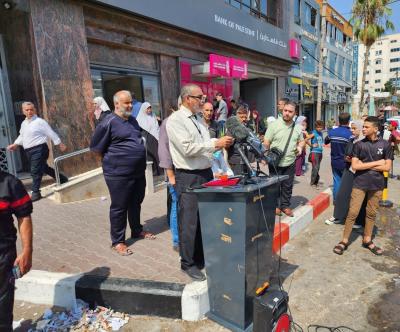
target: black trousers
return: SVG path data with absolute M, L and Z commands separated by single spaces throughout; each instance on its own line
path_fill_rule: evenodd
M 288 208 L 290 207 L 293 187 L 295 174 L 295 163 L 292 163 L 294 164 L 284 167 L 277 167 L 276 170 L 279 176 L 280 175 L 287 175 L 290 177 L 289 178 L 281 182 L 281 191 L 280 204 L 279 208 L 282 209 Z M 273 167 L 269 167 L 269 174 L 272 175 L 276 175 L 275 169 Z
M 248 170 L 245 164 L 230 164 L 232 170 L 234 174 L 234 175 L 238 175 L 247 174 Z
M 110 234 L 113 247 L 119 243 L 125 243 L 125 234 L 128 220 L 131 231 L 131 236 L 139 234 L 143 228 L 140 222 L 141 205 L 145 196 L 146 179 L 143 173 L 143 176 L 136 178 L 105 178 L 105 180 L 109 190 L 111 199 L 110 214 Z
M 313 185 L 318 185 L 320 177 L 319 174 L 320 166 L 322 159 L 322 153 L 315 153 L 311 152 L 312 171 L 311 172 L 311 180 L 310 184 Z
M 176 187 L 179 199 L 178 202 L 178 221 L 179 241 L 181 261 L 181 268 L 185 270 L 195 265 L 200 267 L 204 266 L 204 258 L 200 224 L 198 208 L 198 201 L 196 195 L 187 191 L 188 188 L 198 186 L 213 179 L 213 174 L 211 169 L 192 171 L 180 170 L 176 169 Z
M 42 178 L 44 173 L 48 175 L 55 179 L 55 173 L 54 169 L 48 166 L 47 161 L 49 154 L 49 150 L 47 144 L 42 144 L 25 150 L 30 166 L 31 175 L 33 180 L 32 187 L 32 192 L 39 192 Z M 61 182 L 66 182 L 67 178 L 61 174 L 60 175 Z
M 3 250 L 0 250 L 0 332 L 12 332 L 13 312 L 14 298 L 15 282 L 11 279 L 13 265 L 16 258 L 16 249 L 15 247 Z

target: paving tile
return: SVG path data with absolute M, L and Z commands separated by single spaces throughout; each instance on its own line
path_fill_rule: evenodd
M 189 277 L 180 271 L 179 255 L 172 250 L 172 241 L 166 218 L 166 191 L 162 190 L 156 193 L 147 195 L 142 206 L 142 221 L 144 228 L 157 234 L 157 240 L 142 240 L 128 241 L 133 252 L 131 256 L 123 257 L 116 254 L 110 249 L 109 224 L 109 210 L 110 200 L 94 199 L 76 203 L 58 204 L 49 199 L 43 199 L 34 203 L 33 221 L 34 225 L 34 252 L 33 265 L 34 269 L 57 272 L 76 273 L 89 272 L 97 274 L 104 273 L 103 267 L 109 268 L 110 275 L 115 277 L 183 283 L 190 282 Z M 320 192 L 311 188 L 308 184 L 310 180 L 310 169 L 305 176 L 297 177 L 293 195 L 293 203 L 294 207 L 305 203 Z M 321 178 L 326 187 L 332 183 L 329 164 L 329 157 L 325 154 L 321 168 Z M 130 236 L 130 230 L 128 225 L 126 235 Z

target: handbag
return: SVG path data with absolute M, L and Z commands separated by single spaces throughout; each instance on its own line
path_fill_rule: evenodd
M 287 151 L 289 143 L 293 133 L 295 125 L 295 122 L 294 122 L 284 149 L 283 151 L 282 151 L 276 147 L 271 148 L 266 155 L 266 159 L 269 165 L 273 166 L 274 168 L 278 167 L 279 164 L 282 159 L 285 155 Z

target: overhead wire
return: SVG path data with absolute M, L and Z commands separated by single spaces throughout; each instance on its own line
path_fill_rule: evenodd
M 323 64 L 323 66 L 327 71 L 331 73 L 337 78 L 341 81 L 345 83 L 348 87 L 349 87 L 353 86 L 344 80 L 328 67 Z M 303 46 L 301 46 L 304 51 L 316 61 L 319 63 L 320 63 L 320 60 L 315 57 L 307 48 L 302 45 Z

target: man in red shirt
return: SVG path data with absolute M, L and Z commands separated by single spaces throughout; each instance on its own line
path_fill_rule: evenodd
M 0 331 L 5 332 L 12 332 L 15 279 L 13 272 L 13 268 L 18 272 L 19 276 L 26 274 L 31 269 L 32 261 L 32 222 L 31 218 L 32 208 L 32 202 L 21 181 L 6 172 L 0 171 Z M 17 256 L 16 244 L 17 236 L 17 231 L 14 225 L 13 215 L 18 219 L 18 227 L 22 244 L 22 252 Z
M 389 141 L 393 147 L 396 147 L 400 142 L 400 134 L 397 130 L 398 124 L 396 121 L 390 121 L 388 128 L 391 134 L 389 138 Z

